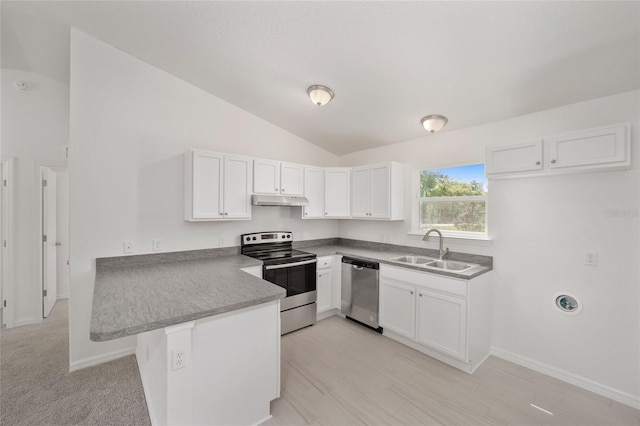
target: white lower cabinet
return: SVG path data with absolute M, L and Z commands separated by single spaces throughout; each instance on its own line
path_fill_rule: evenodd
M 327 256 L 317 257 L 317 298 L 316 302 L 317 308 L 317 319 L 322 319 L 333 315 L 338 312 L 332 310 L 340 308 L 340 273 L 339 269 L 341 256 L 333 255 Z
M 401 336 L 411 339 L 415 339 L 415 326 L 416 290 L 414 286 L 406 285 L 399 282 L 381 277 L 380 282 L 380 322 L 384 329 L 392 331 Z
M 332 309 L 332 277 L 333 275 L 331 269 L 324 270 L 317 270 L 317 313 L 322 313 L 328 311 Z
M 340 265 L 339 256 L 323 256 L 318 258 L 318 262 L 316 268 L 316 288 L 317 292 L 316 305 L 316 309 L 317 319 L 325 318 L 335 314 L 332 310 L 340 307 L 339 301 L 340 293 L 340 274 L 336 270 L 336 265 Z M 338 297 L 338 301 L 336 305 L 336 293 Z
M 417 321 L 417 333 L 416 340 L 420 343 L 431 347 L 466 362 L 466 300 L 423 289 L 417 289 L 417 310 L 418 314 Z
M 470 280 L 466 280 L 380 264 L 380 324 L 384 330 L 384 335 L 414 348 L 462 370 L 472 373 L 489 355 L 491 343 L 491 302 L 490 287 L 491 271 Z

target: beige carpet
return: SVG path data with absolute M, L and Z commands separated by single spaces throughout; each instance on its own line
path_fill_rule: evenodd
M 136 362 L 134 355 L 71 373 L 68 372 L 68 305 L 66 299 L 57 302 L 50 316 L 39 324 L 7 330 L 3 328 L 0 340 L 0 424 L 5 425 L 150 425 L 147 408 Z

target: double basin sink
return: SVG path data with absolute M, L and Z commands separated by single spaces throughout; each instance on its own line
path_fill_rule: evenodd
M 478 265 L 461 262 L 446 260 L 439 260 L 423 256 L 407 255 L 401 256 L 388 259 L 391 261 L 421 267 L 428 269 L 444 270 L 448 271 L 463 272 L 468 270 Z

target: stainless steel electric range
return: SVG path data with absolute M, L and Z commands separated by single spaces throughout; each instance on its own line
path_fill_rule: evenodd
M 261 233 L 245 234 L 241 235 L 241 254 L 263 261 L 263 279 L 280 286 L 287 290 L 286 297 L 281 300 L 281 335 L 314 324 L 316 320 L 316 255 L 292 248 L 293 237 L 291 232 L 263 232 Z

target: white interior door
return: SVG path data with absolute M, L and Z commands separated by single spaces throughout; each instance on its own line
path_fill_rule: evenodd
M 42 261 L 43 313 L 43 317 L 48 317 L 57 299 L 57 254 L 56 245 L 57 241 L 56 228 L 56 173 L 48 167 L 42 167 L 42 214 L 43 246 Z

